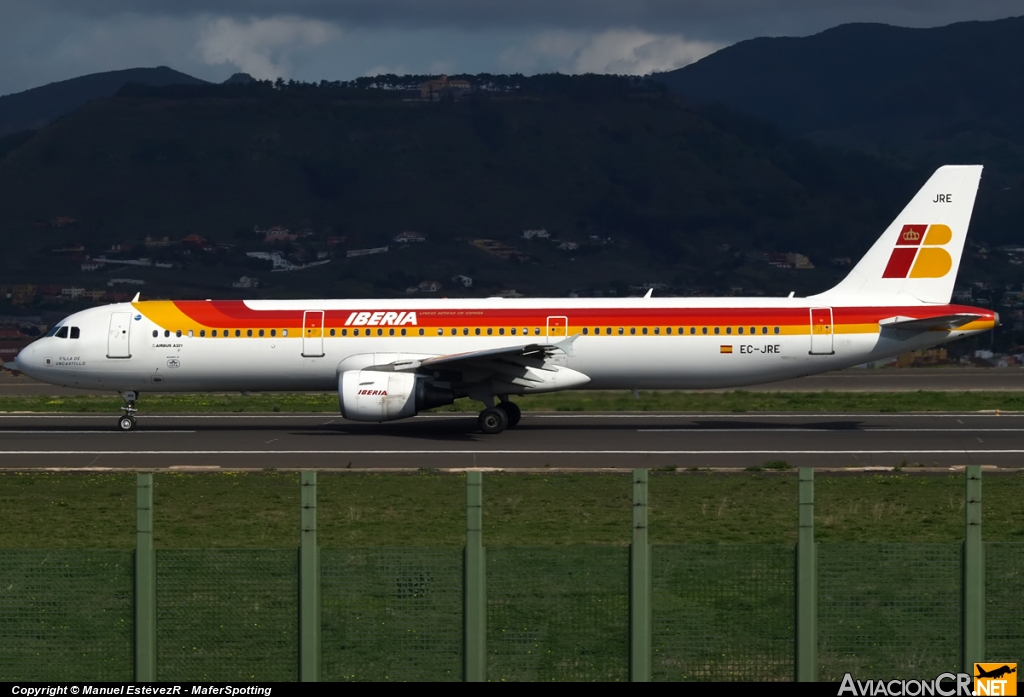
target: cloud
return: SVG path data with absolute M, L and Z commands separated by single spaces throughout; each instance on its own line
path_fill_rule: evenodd
M 528 73 L 550 71 L 577 73 L 605 73 L 643 75 L 658 71 L 668 71 L 690 64 L 723 47 L 723 43 L 718 42 L 689 40 L 679 35 L 667 34 L 659 35 L 635 29 L 616 29 L 593 34 L 558 31 L 542 32 L 522 45 L 509 48 L 500 55 L 499 62 L 511 71 Z
M 240 20 L 229 17 L 221 17 L 211 21 L 201 30 L 197 47 L 202 60 L 210 65 L 230 64 L 260 80 L 292 75 L 292 60 L 295 55 L 316 48 L 340 35 L 340 30 L 329 22 L 292 17 L 274 17 L 263 19 Z

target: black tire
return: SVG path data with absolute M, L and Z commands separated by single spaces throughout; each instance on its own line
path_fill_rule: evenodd
M 504 411 L 508 419 L 508 428 L 515 428 L 521 420 L 521 409 L 515 403 L 509 402 L 501 402 L 496 406 L 500 409 Z
M 133 417 L 129 416 L 124 416 L 119 418 L 118 426 L 119 430 L 124 431 L 130 431 L 135 429 L 136 425 L 136 421 Z
M 498 434 L 505 430 L 509 423 L 509 419 L 504 410 L 497 407 L 492 407 L 482 411 L 478 418 L 478 425 L 480 430 L 486 434 Z

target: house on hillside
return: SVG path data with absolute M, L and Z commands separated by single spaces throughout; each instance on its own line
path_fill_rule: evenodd
M 531 239 L 535 238 L 542 239 L 546 239 L 550 238 L 550 234 L 547 230 L 542 228 L 543 229 L 534 229 L 524 230 L 522 235 L 524 239 Z
M 402 243 L 425 242 L 427 238 L 422 233 L 407 231 L 394 236 L 393 241 L 397 243 Z
M 456 100 L 471 91 L 471 85 L 467 80 L 461 79 L 450 79 L 445 75 L 441 75 L 438 79 L 428 80 L 420 84 L 420 89 L 421 99 L 432 101 L 440 100 L 445 97 L 450 97 Z
M 457 275 L 451 278 L 452 282 L 465 288 L 470 288 L 473 284 L 473 278 L 463 275 Z
M 431 280 L 421 282 L 418 286 L 418 289 L 422 292 L 436 292 L 442 289 L 442 285 L 437 281 Z

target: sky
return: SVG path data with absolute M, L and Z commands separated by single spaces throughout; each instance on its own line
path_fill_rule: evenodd
M 1024 15 L 1024 0 L 0 0 L 0 96 L 93 72 L 164 65 L 206 80 L 221 81 L 238 71 L 263 79 L 334 80 L 384 73 L 404 74 L 541 72 L 643 74 L 680 68 L 732 43 L 759 36 L 805 36 L 848 22 L 876 22 L 914 27 L 933 27 L 960 21 L 985 20 Z

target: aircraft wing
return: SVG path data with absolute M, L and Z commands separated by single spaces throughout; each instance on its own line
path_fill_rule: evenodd
M 549 360 L 560 353 L 572 356 L 572 344 L 577 337 L 573 336 L 556 343 L 547 344 L 533 343 L 523 345 L 398 361 L 381 368 L 404 372 L 430 373 L 437 371 L 460 374 L 461 380 L 471 383 L 495 381 L 524 388 L 528 391 L 539 388 L 543 385 L 565 387 L 575 386 L 589 382 L 589 378 L 565 367 L 552 364 Z
M 981 319 L 982 315 L 971 313 L 958 313 L 926 318 L 916 318 L 901 316 L 896 316 L 880 320 L 879 323 L 880 327 L 909 331 L 916 331 L 921 332 L 936 329 L 943 329 L 952 330 L 976 320 Z

